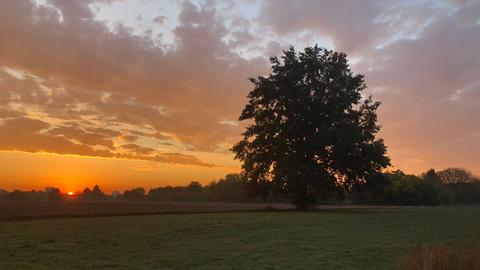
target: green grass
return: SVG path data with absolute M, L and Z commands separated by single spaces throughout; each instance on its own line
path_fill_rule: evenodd
M 207 214 L 189 214 L 82 218 L 0 222 L 0 269 L 236 269 L 395 269 L 399 256 L 416 246 L 441 243 L 452 246 L 480 242 L 480 207 L 440 207 L 431 208 L 328 210 L 312 212 L 270 212 Z

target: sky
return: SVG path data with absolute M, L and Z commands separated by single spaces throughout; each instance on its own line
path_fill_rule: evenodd
M 419 174 L 431 168 L 463 167 L 478 175 L 480 168 L 480 1 L 447 0 L 443 1 L 265 0 L 184 1 L 176 0 L 3 0 L 0 4 L 0 189 L 42 189 L 47 186 L 56 186 L 65 191 L 76 191 L 98 183 L 105 191 L 122 190 L 139 186 L 147 188 L 169 185 L 182 185 L 194 180 L 206 183 L 240 171 L 240 164 L 228 149 L 239 140 L 245 124 L 237 121 L 252 85 L 247 78 L 269 74 L 268 57 L 280 54 L 291 45 L 300 50 L 307 46 L 316 45 L 347 53 L 353 72 L 364 74 L 368 89 L 364 92 L 382 102 L 378 115 L 382 129 L 379 136 L 384 138 L 394 169 Z

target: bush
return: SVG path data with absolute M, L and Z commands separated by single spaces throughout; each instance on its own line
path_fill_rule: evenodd
M 401 205 L 434 205 L 439 203 L 439 187 L 434 182 L 422 180 L 421 178 L 413 175 L 406 175 L 400 171 L 397 171 L 385 174 L 388 184 L 385 192 L 386 202 L 389 203 Z

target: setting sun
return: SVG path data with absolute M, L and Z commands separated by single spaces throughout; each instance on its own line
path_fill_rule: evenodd
M 67 193 L 69 196 L 73 196 L 74 194 L 74 192 L 71 192 L 71 191 Z

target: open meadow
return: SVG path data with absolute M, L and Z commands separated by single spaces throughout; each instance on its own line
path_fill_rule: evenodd
M 87 217 L 98 216 L 137 215 L 154 214 L 194 213 L 206 213 L 256 211 L 266 210 L 269 205 L 256 203 L 232 203 L 210 202 L 143 202 L 111 201 L 60 201 L 56 202 L 40 201 L 23 201 L 19 202 L 5 201 L 0 201 L 0 220 L 36 219 L 41 218 Z M 288 204 L 274 204 L 275 209 L 282 210 L 290 210 L 294 208 Z
M 439 244 L 457 247 L 478 243 L 480 239 L 480 207 L 413 207 L 409 208 L 373 209 L 333 209 L 303 212 L 289 211 L 212 213 L 68 218 L 0 221 L 0 269 L 396 269 L 401 255 L 420 246 Z

